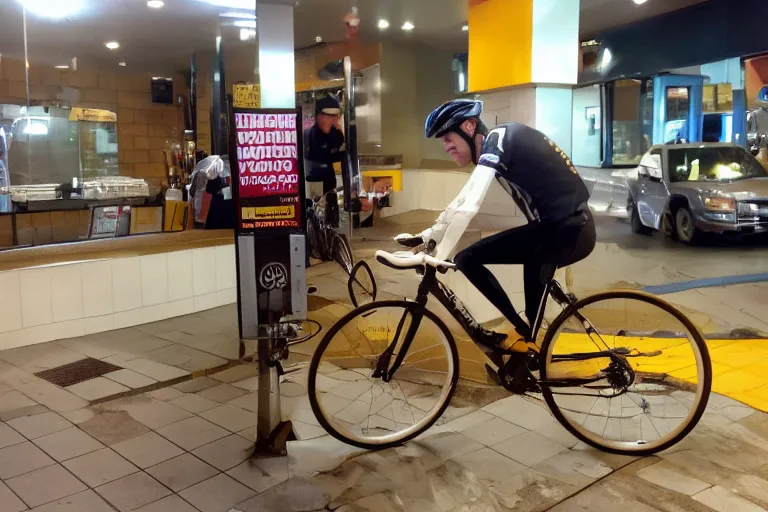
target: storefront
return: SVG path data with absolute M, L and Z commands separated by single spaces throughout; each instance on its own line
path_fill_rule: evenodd
M 680 141 L 727 142 L 754 147 L 758 121 L 762 114 L 763 101 L 758 97 L 768 77 L 760 75 L 764 60 L 754 57 L 768 50 L 763 35 L 763 28 L 752 14 L 761 8 L 757 1 L 731 2 L 717 0 L 606 33 L 582 44 L 579 80 L 582 85 L 573 90 L 573 161 L 579 166 L 611 168 L 636 165 L 650 145 Z

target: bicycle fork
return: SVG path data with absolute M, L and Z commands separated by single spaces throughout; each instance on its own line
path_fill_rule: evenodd
M 428 294 L 433 282 L 436 278 L 436 269 L 428 266 L 418 290 L 418 294 L 412 309 L 404 311 L 403 315 L 399 321 L 395 334 L 391 343 L 380 356 L 373 374 L 373 378 L 381 378 L 385 382 L 390 382 L 395 373 L 402 364 L 419 329 L 428 298 Z M 411 321 L 399 350 L 396 355 L 394 354 L 401 336 L 406 319 L 410 313 Z M 395 355 L 395 362 L 390 367 L 390 362 L 393 355 Z

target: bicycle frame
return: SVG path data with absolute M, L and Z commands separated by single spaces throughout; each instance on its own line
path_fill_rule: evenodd
M 390 367 L 390 361 L 400 338 L 405 319 L 405 315 L 400 319 L 392 342 L 379 359 L 372 377 L 381 378 L 388 383 L 401 365 L 409 350 L 424 314 L 429 295 L 434 296 L 446 309 L 478 346 L 482 347 L 481 343 L 472 336 L 479 324 L 466 307 L 450 288 L 437 279 L 437 269 L 428 265 L 424 271 L 423 277 L 418 289 L 413 317 L 394 362 Z M 542 324 L 548 298 L 551 296 L 558 304 L 567 309 L 576 303 L 576 298 L 566 293 L 557 281 L 550 279 L 547 283 L 532 330 L 530 342 L 536 339 Z M 571 387 L 582 386 L 604 380 L 605 376 L 599 375 L 590 378 L 572 379 L 565 379 L 553 381 L 536 381 L 541 385 L 552 387 Z M 554 360 L 583 360 L 597 358 L 609 358 L 613 365 L 621 360 L 617 352 L 608 350 L 589 354 L 568 354 L 557 356 Z M 589 321 L 577 312 L 576 316 L 584 325 L 587 333 L 597 332 Z M 546 270 L 554 276 L 556 266 Z

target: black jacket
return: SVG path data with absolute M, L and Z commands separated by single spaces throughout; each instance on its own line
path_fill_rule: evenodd
M 517 123 L 507 123 L 499 126 L 490 132 L 486 138 L 482 154 L 479 159 L 479 164 L 493 168 L 512 185 L 516 201 L 525 214 L 529 221 L 556 222 L 572 215 L 585 207 L 589 197 L 589 192 L 569 158 L 559 147 L 542 133 L 528 126 Z
M 345 139 L 341 131 L 333 127 L 328 134 L 324 134 L 317 126 L 313 126 L 304 132 L 304 157 L 306 161 L 306 180 L 312 182 L 316 182 L 335 177 L 333 166 L 334 162 L 342 162 L 345 157 L 344 145 Z

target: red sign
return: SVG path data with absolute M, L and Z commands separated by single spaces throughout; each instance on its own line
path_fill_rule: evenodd
M 298 146 L 297 113 L 235 113 L 236 143 L 239 177 L 239 197 L 244 198 L 252 198 L 281 195 L 298 195 L 300 174 L 298 159 L 301 153 Z

